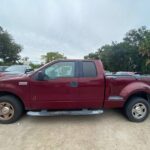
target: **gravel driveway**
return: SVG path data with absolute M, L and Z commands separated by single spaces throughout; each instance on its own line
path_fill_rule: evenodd
M 33 117 L 25 116 L 18 122 L 13 124 L 7 125 L 0 125 L 0 150 L 146 150 L 150 149 L 150 116 L 146 121 L 142 123 L 133 123 L 126 120 L 122 115 L 119 110 L 107 110 L 104 114 L 95 116 L 69 116 L 47 117 Z

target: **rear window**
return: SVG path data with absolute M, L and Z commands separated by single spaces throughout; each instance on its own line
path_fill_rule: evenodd
M 94 62 L 83 62 L 83 77 L 96 77 L 97 75 L 96 67 Z

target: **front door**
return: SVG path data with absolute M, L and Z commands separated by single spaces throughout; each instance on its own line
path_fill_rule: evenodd
M 43 80 L 39 80 L 35 78 L 32 79 L 31 84 L 31 94 L 32 104 L 32 108 L 39 109 L 69 109 L 73 108 L 77 106 L 77 102 L 76 104 L 79 95 L 78 92 L 78 87 L 77 68 L 77 63 L 72 61 L 58 61 L 48 66 L 41 70 L 40 71 L 43 75 L 44 76 Z

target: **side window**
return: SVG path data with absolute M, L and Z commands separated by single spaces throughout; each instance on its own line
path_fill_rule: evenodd
M 46 68 L 44 72 L 46 78 L 48 79 L 52 79 L 62 77 L 74 77 L 75 75 L 75 62 L 59 62 L 57 63 L 56 63 Z
M 83 64 L 83 77 L 96 77 L 97 75 L 96 67 L 94 62 L 89 62 L 91 61 L 87 62 L 89 61 L 81 63 Z

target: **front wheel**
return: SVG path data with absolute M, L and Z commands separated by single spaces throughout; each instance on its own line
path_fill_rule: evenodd
M 125 114 L 130 121 L 135 122 L 141 122 L 145 120 L 149 115 L 150 109 L 150 105 L 147 100 L 143 99 L 145 98 L 138 97 L 134 97 L 126 104 L 125 109 Z
M 23 112 L 23 108 L 22 104 L 18 99 L 13 96 L 3 96 L 1 97 L 0 98 L 0 123 L 5 124 L 7 124 L 12 123 L 16 121 L 22 116 Z

